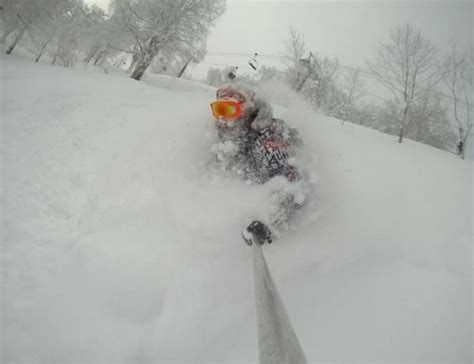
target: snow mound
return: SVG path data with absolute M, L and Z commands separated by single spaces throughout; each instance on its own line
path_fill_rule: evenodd
M 214 97 L 214 89 L 194 82 L 150 75 L 141 83 L 117 73 L 104 74 L 88 70 L 53 67 L 18 58 L 1 56 L 2 75 L 2 358 L 4 362 L 198 362 L 258 362 L 250 248 L 241 241 L 240 230 L 266 206 L 270 185 L 249 185 L 207 169 L 215 136 L 208 105 Z M 276 114 L 301 131 L 308 156 L 304 163 L 317 189 L 295 229 L 263 249 L 308 361 L 417 361 L 470 362 L 472 335 L 471 323 L 472 163 L 409 140 L 400 146 L 392 137 L 313 113 L 308 106 L 296 97 L 276 107 Z

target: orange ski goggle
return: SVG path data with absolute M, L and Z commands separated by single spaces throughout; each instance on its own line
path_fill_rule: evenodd
M 221 100 L 217 100 L 211 103 L 210 106 L 212 111 L 212 115 L 217 119 L 219 118 L 230 119 L 234 119 L 239 117 L 241 113 L 241 107 L 240 103 L 235 100 L 231 99 L 225 99 Z

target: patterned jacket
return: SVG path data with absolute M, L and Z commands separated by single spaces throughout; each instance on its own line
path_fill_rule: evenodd
M 289 127 L 283 120 L 274 118 L 271 106 L 263 100 L 255 98 L 256 110 L 248 119 L 244 120 L 242 126 L 234 129 L 230 129 L 224 126 L 217 124 L 219 143 L 233 143 L 236 147 L 233 153 L 226 157 L 226 169 L 231 169 L 248 179 L 258 183 L 263 183 L 275 176 L 280 175 L 284 176 L 291 181 L 296 181 L 301 178 L 301 174 L 296 167 L 291 164 L 297 150 L 302 144 L 297 131 Z

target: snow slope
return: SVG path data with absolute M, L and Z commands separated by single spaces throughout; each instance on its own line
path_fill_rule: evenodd
M 28 362 L 68 363 L 135 362 L 176 363 L 257 362 L 257 352 L 251 250 L 240 240 L 240 229 L 262 211 L 271 186 L 251 186 L 206 169 L 215 136 L 208 108 L 214 90 L 198 83 L 148 75 L 144 82 L 135 82 L 122 74 L 39 65 L 23 58 L 1 56 L 2 187 L 2 361 L 7 363 Z M 312 113 L 307 105 L 293 97 L 276 109 L 285 120 L 301 130 L 307 149 L 306 167 L 317 185 L 310 205 L 294 231 L 263 250 L 309 362 L 471 362 L 472 354 L 472 163 L 435 149 L 408 140 L 401 146 L 390 136 Z M 274 85 L 261 91 L 274 102 L 285 100 L 289 93 Z

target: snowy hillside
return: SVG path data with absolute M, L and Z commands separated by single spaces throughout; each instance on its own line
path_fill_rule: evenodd
M 258 361 L 251 251 L 240 239 L 240 230 L 265 207 L 270 186 L 250 186 L 206 169 L 215 136 L 208 107 L 215 90 L 195 82 L 148 75 L 142 83 L 130 79 L 124 74 L 54 67 L 22 58 L 1 56 L 2 185 L 2 362 L 85 363 L 113 362 L 196 363 L 249 363 Z M 300 130 L 307 147 L 306 167 L 316 184 L 310 205 L 293 232 L 264 247 L 267 261 L 309 362 L 470 362 L 472 358 L 472 162 L 408 140 L 400 146 L 393 137 L 312 113 L 307 105 L 294 99 L 275 107 L 281 117 Z M 281 102 L 284 91 L 270 87 L 264 92 L 274 103 Z

